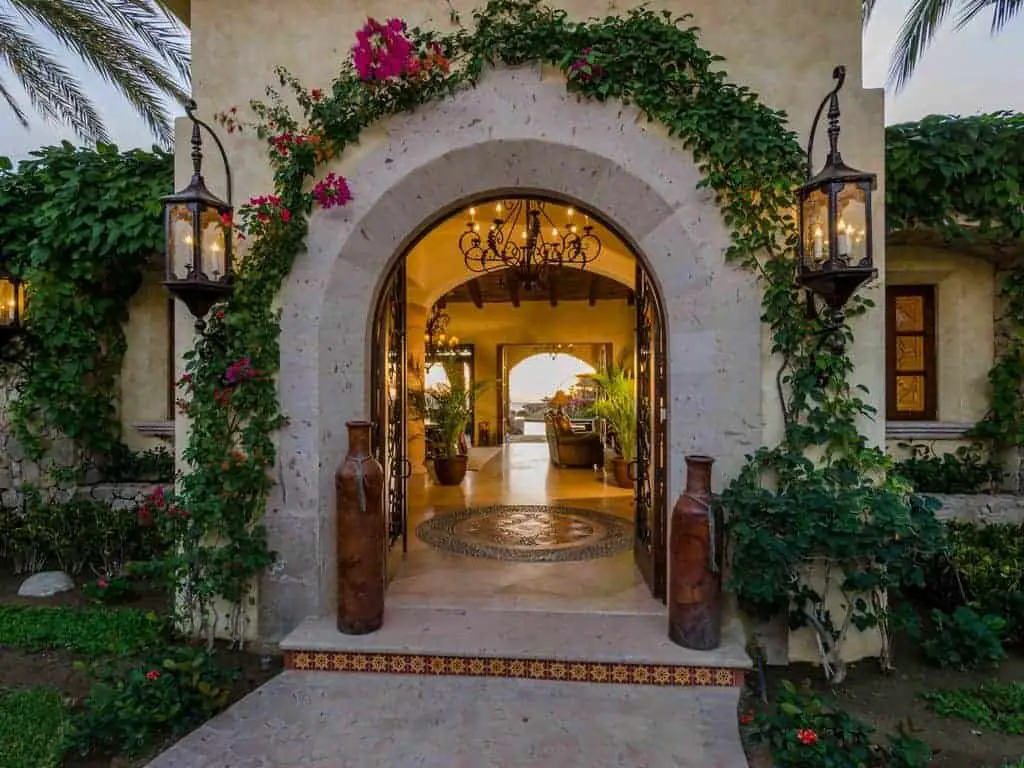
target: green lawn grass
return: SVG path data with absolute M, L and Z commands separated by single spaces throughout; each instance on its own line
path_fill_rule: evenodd
M 0 768 L 59 768 L 62 760 L 64 733 L 69 721 L 68 714 L 62 694 L 58 691 L 46 688 L 34 688 L 29 690 L 9 692 L 0 691 Z
M 84 608 L 0 606 L 0 645 L 19 648 L 32 652 L 49 649 L 62 649 L 87 657 L 110 655 L 131 655 L 162 644 L 164 634 L 162 621 L 153 613 L 136 610 L 95 607 Z
M 1005 683 L 992 682 L 982 684 L 975 688 L 964 688 L 930 691 L 922 695 L 931 710 L 940 716 L 959 718 L 988 729 L 1010 734 L 1024 734 L 1024 683 L 1016 682 Z

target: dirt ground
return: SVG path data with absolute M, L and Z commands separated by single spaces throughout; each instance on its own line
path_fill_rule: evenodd
M 87 676 L 73 669 L 74 655 L 63 651 L 47 651 L 35 653 L 0 646 L 0 689 L 21 689 L 39 686 L 51 686 L 64 692 L 71 707 L 77 706 L 88 695 L 89 681 Z M 281 671 L 283 658 L 277 656 L 261 658 L 257 653 L 231 651 L 220 648 L 218 656 L 225 667 L 238 670 L 240 674 L 233 686 L 231 702 L 237 701 Z M 77 606 L 88 604 L 88 600 L 77 590 L 43 599 L 17 597 L 17 590 L 24 576 L 14 576 L 5 572 L 0 575 L 0 605 Z M 71 760 L 66 763 L 67 768 L 132 768 L 146 764 L 151 756 L 133 761 L 110 755 Z M 122 606 L 150 610 L 162 610 L 167 604 L 167 597 L 158 593 L 148 593 L 127 602 Z M 156 753 L 174 742 L 169 739 Z
M 1024 681 L 1024 653 L 1016 651 L 996 669 L 982 669 L 970 672 L 940 670 L 925 664 L 916 653 L 911 640 L 900 640 L 896 647 L 895 671 L 887 675 L 881 672 L 876 662 L 867 661 L 851 666 L 846 682 L 834 689 L 827 684 L 820 669 L 802 664 L 781 668 L 768 668 L 766 674 L 769 691 L 774 691 L 782 680 L 788 679 L 799 685 L 808 680 L 817 692 L 834 697 L 845 710 L 875 727 L 880 740 L 888 733 L 894 733 L 901 721 L 910 734 L 928 743 L 936 753 L 931 765 L 937 768 L 999 768 L 1006 761 L 1016 761 L 1024 756 L 1024 737 L 984 731 L 977 726 L 964 720 L 938 717 L 929 711 L 919 694 L 930 689 L 971 687 L 987 680 Z M 763 754 L 750 752 L 751 768 L 770 768 Z M 748 706 L 759 707 L 757 697 L 750 697 Z

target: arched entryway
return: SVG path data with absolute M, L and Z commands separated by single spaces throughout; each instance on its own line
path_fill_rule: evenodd
M 586 489 L 602 499 L 625 485 L 632 493 L 631 523 L 633 559 L 652 597 L 664 600 L 667 577 L 667 477 L 666 320 L 660 295 L 643 257 L 626 241 L 619 228 L 579 202 L 532 191 L 471 199 L 455 214 L 439 216 L 418 229 L 420 234 L 397 259 L 378 294 L 374 313 L 371 379 L 371 419 L 374 424 L 373 451 L 384 467 L 390 575 L 396 578 L 412 557 L 406 557 L 422 505 L 435 512 L 431 500 L 443 504 L 435 513 L 457 517 L 468 509 L 495 516 L 495 502 L 516 519 L 532 514 L 534 527 L 556 519 L 554 510 L 568 507 L 504 505 L 521 497 L 513 487 L 486 507 L 473 506 L 472 482 L 456 497 L 443 493 L 441 472 L 424 475 L 415 471 L 425 463 L 437 468 L 438 459 L 419 447 L 433 445 L 432 428 L 414 406 L 420 392 L 440 392 L 425 385 L 434 350 L 468 392 L 491 383 L 493 391 L 470 397 L 470 414 L 463 429 L 467 445 L 484 440 L 484 425 L 496 424 L 485 433 L 500 443 L 510 434 L 507 399 L 510 366 L 539 349 L 567 349 L 577 344 L 607 372 L 619 365 L 628 384 L 629 425 L 617 429 L 614 420 L 593 420 L 589 434 L 570 434 L 571 422 L 560 404 L 544 408 L 548 444 L 542 480 L 552 484 L 553 502 L 559 485 L 580 487 L 584 474 L 597 470 L 601 488 Z M 556 236 L 531 248 L 534 257 L 561 244 L 560 232 L 587 232 L 595 246 L 593 263 L 556 263 L 538 270 L 497 260 L 484 272 L 461 247 L 466 237 L 490 225 L 500 243 L 527 241 L 527 228 L 507 219 L 506 212 L 532 207 L 545 218 L 545 230 Z M 448 310 L 465 304 L 457 338 L 448 328 Z M 576 530 L 583 530 L 586 510 L 595 502 L 586 491 L 576 491 L 583 502 Z M 437 351 L 433 318 L 445 317 L 441 339 L 453 345 Z M 568 556 L 568 549 L 548 550 L 536 543 L 535 557 Z M 427 485 L 426 499 L 409 488 L 414 473 Z M 459 551 L 458 529 L 444 532 L 448 545 Z M 520 472 L 519 483 L 531 484 L 536 481 Z M 508 446 L 506 455 L 527 451 Z M 483 211 L 495 211 L 492 225 Z M 609 519 L 606 534 L 617 525 Z M 618 463 L 618 473 L 605 469 Z M 571 569 L 561 576 L 572 580 Z
M 269 540 L 280 559 L 260 584 L 260 634 L 271 638 L 311 615 L 330 615 L 335 603 L 334 471 L 346 452 L 345 421 L 370 418 L 375 302 L 399 257 L 439 215 L 454 213 L 472 199 L 514 190 L 545 193 L 588 207 L 604 221 L 617 223 L 630 246 L 644 255 L 650 275 L 666 305 L 667 499 L 675 499 L 682 487 L 683 456 L 691 452 L 715 455 L 717 480 L 731 477 L 761 440 L 762 345 L 759 288 L 753 273 L 725 264 L 729 235 L 711 191 L 697 188 L 702 175 L 689 153 L 620 104 L 579 101 L 560 81 L 545 81 L 538 67 L 488 72 L 476 88 L 389 121 L 386 135 L 369 142 L 358 156 L 333 170 L 345 173 L 356 195 L 351 205 L 312 215 L 306 252 L 297 261 L 281 294 L 281 360 L 289 375 L 281 380 L 280 400 L 289 421 L 279 434 L 280 475 L 266 518 Z

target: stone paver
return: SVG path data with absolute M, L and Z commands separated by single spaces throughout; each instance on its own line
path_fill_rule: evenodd
M 436 768 L 508 768 L 526 766 L 569 768 L 747 768 L 737 729 L 738 688 L 679 689 L 483 678 L 441 678 L 406 676 L 284 672 L 149 763 L 150 768 L 398 768 L 417 766 Z

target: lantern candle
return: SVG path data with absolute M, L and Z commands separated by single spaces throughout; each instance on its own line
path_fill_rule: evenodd
M 817 227 L 814 232 L 814 240 L 813 253 L 815 262 L 819 262 L 822 261 L 823 249 L 823 233 L 820 227 Z
M 839 223 L 838 240 L 838 255 L 841 257 L 849 256 L 850 248 L 847 226 L 841 219 Z

